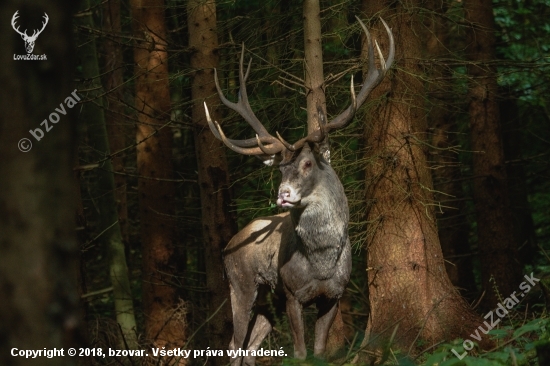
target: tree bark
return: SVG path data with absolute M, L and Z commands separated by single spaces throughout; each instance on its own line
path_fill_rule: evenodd
M 110 0 L 103 3 L 103 30 L 109 34 L 103 45 L 104 51 L 104 72 L 103 83 L 106 94 L 105 99 L 105 117 L 109 141 L 110 152 L 115 153 L 127 147 L 126 138 L 131 133 L 127 119 L 123 102 L 124 82 L 123 77 L 124 70 L 122 52 L 122 47 L 115 41 L 122 33 L 120 11 L 121 11 L 120 0 Z M 127 249 L 129 244 L 129 238 L 127 196 L 127 178 L 122 174 L 115 174 L 114 178 L 115 186 L 115 198 L 117 205 L 119 225 L 123 242 Z M 116 173 L 124 173 L 124 155 L 118 154 L 111 158 L 113 168 Z
M 304 26 L 305 79 L 308 123 L 308 134 L 319 129 L 318 112 L 319 107 L 326 116 L 326 103 L 324 79 L 323 66 L 322 43 L 319 0 L 304 0 L 303 8 Z
M 89 142 L 95 152 L 91 157 L 96 161 L 101 161 L 100 166 L 95 171 L 96 175 L 95 190 L 99 223 L 98 232 L 102 233 L 99 239 L 106 249 L 110 263 L 109 272 L 113 290 L 116 318 L 122 333 L 123 339 L 118 346 L 124 349 L 126 345 L 133 350 L 138 348 L 133 302 L 125 254 L 118 217 L 114 191 L 115 187 L 112 164 L 110 159 L 106 159 L 110 154 L 102 100 L 103 90 L 101 86 L 97 51 L 94 36 L 86 30 L 82 30 L 79 38 L 80 44 L 78 52 L 82 67 L 82 78 L 85 82 L 81 89 L 90 91 L 85 95 L 87 99 L 82 108 L 81 119 L 86 122 Z M 89 12 L 76 18 L 78 23 L 89 29 L 94 29 L 92 13 Z M 82 4 L 82 11 L 90 9 L 90 0 L 85 0 Z
M 362 346 L 367 349 L 379 349 L 390 340 L 393 331 L 397 328 L 394 345 L 412 354 L 419 353 L 419 340 L 424 349 L 439 342 L 469 335 L 481 322 L 454 288 L 447 275 L 437 232 L 433 207 L 433 185 L 427 162 L 426 135 L 427 124 L 423 97 L 422 70 L 418 61 L 423 55 L 423 27 L 417 10 L 421 7 L 420 1 L 404 1 L 390 8 L 386 1 L 363 1 L 363 10 L 367 15 L 380 14 L 391 26 L 396 42 L 396 65 L 370 97 L 377 101 L 374 109 L 368 114 L 365 133 L 368 149 L 366 159 L 369 163 L 366 168 L 368 240 L 367 253 L 370 311 L 365 337 Z M 387 35 L 379 21 L 371 33 L 380 44 L 384 55 L 388 45 Z M 365 360 L 368 356 L 360 352 L 357 360 Z M 366 42 L 363 42 L 363 54 L 367 55 Z
M 501 133 L 499 110 L 497 99 L 498 90 L 495 66 L 486 63 L 494 59 L 495 49 L 494 21 L 491 0 L 464 0 L 465 19 L 470 25 L 468 29 L 468 44 L 466 50 L 467 58 L 472 62 L 468 64 L 468 73 L 471 79 L 468 92 L 471 140 L 473 153 L 473 170 L 474 176 L 473 193 L 477 220 L 479 255 L 483 263 L 481 267 L 482 281 L 482 290 L 486 292 L 481 305 L 486 309 L 492 309 L 498 302 L 499 296 L 506 297 L 516 290 L 521 280 L 521 264 L 518 260 L 518 245 L 515 240 L 513 217 L 509 202 L 506 171 Z
M 2 158 L 0 165 L 0 297 L 0 364 L 8 366 L 29 365 L 28 358 L 11 356 L 12 349 L 25 350 L 61 349 L 74 348 L 84 347 L 78 308 L 78 296 L 76 279 L 78 248 L 75 232 L 76 193 L 73 172 L 76 132 L 76 120 L 75 109 L 66 108 L 67 115 L 60 115 L 57 125 L 49 121 L 49 133 L 40 123 L 54 112 L 76 88 L 72 83 L 75 66 L 73 39 L 73 15 L 77 1 L 10 0 L 0 4 L 1 19 L 8 20 L 18 11 L 17 24 L 23 29 L 39 28 L 45 12 L 49 18 L 48 25 L 35 44 L 34 55 L 47 55 L 47 61 L 21 61 L 13 59 L 13 55 L 26 54 L 22 38 L 10 29 L 0 33 L 0 78 L 4 89 L 0 102 L 0 151 Z M 77 357 L 42 357 L 39 364 L 46 366 L 76 365 Z M 44 133 L 40 140 L 35 139 L 28 131 L 40 129 Z
M 236 223 L 230 209 L 231 199 L 230 182 L 224 144 L 211 133 L 206 120 L 203 101 L 207 103 L 213 119 L 221 122 L 221 114 L 218 107 L 220 103 L 214 83 L 214 69 L 219 65 L 218 46 L 218 39 L 216 27 L 216 4 L 214 0 L 191 0 L 187 2 L 189 35 L 189 46 L 193 51 L 191 58 L 191 66 L 194 71 L 192 86 L 193 107 L 192 112 L 201 202 L 202 228 L 208 297 L 208 315 L 213 314 L 223 303 L 223 306 L 208 323 L 208 345 L 213 349 L 227 350 L 232 332 L 232 316 L 228 284 L 224 277 L 224 267 L 222 257 L 222 250 L 236 232 Z M 210 360 L 211 364 L 225 365 L 228 361 L 220 356 Z
M 308 133 L 318 130 L 321 122 L 318 117 L 318 108 L 326 115 L 326 104 L 325 89 L 323 67 L 322 42 L 320 10 L 319 0 L 304 0 L 303 8 L 304 26 L 305 79 L 307 110 Z M 327 358 L 333 359 L 341 356 L 344 350 L 345 342 L 344 333 L 344 324 L 339 304 L 338 309 L 328 334 L 325 354 Z M 328 138 L 324 146 L 321 150 L 328 150 Z
M 430 32 L 426 47 L 428 58 L 435 61 L 429 68 L 427 99 L 429 104 L 428 122 L 432 135 L 432 148 L 430 152 L 434 190 L 434 197 L 437 207 L 436 213 L 438 232 L 448 276 L 453 284 L 458 287 L 462 294 L 472 296 L 476 291 L 476 285 L 473 270 L 472 255 L 468 239 L 469 233 L 469 227 L 466 215 L 466 203 L 461 181 L 462 175 L 458 152 L 454 149 L 458 144 L 457 137 L 458 129 L 456 116 L 451 107 L 456 97 L 453 90 L 450 74 L 444 64 L 444 59 L 448 57 L 450 44 L 448 26 L 445 15 L 447 5 L 445 0 L 433 0 L 426 3 L 433 15 L 426 17 L 426 25 Z
M 164 14 L 165 6 L 163 0 L 130 0 L 135 40 L 134 52 L 136 93 L 135 104 L 138 120 L 136 137 L 137 145 L 137 157 L 140 230 L 142 245 L 143 305 L 145 316 L 145 337 L 158 347 L 183 346 L 186 338 L 184 316 L 177 290 L 173 285 L 173 277 L 177 272 L 176 239 L 176 227 L 174 198 L 175 194 L 175 184 L 171 180 L 173 175 L 172 156 L 172 132 L 170 128 L 170 100 L 166 30 Z

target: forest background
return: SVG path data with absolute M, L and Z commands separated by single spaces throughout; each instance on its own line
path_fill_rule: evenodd
M 231 311 L 221 252 L 232 236 L 252 219 L 279 212 L 274 202 L 279 178 L 276 168 L 264 167 L 257 159 L 235 154 L 216 140 L 205 122 L 203 100 L 209 104 L 213 116 L 231 138 L 252 138 L 250 126 L 218 101 L 212 68 L 217 68 L 222 89 L 230 100 L 236 100 L 241 45 L 253 63 L 247 85 L 252 108 L 268 130 L 294 142 L 306 134 L 306 67 L 304 59 L 304 19 L 310 16 L 320 20 L 327 113 L 331 118 L 349 105 L 351 76 L 359 86 L 367 67 L 364 39 L 355 15 L 364 21 L 386 55 L 388 38 L 378 18 L 386 19 L 396 39 L 396 62 L 380 86 L 374 91 L 348 128 L 331 135 L 331 163 L 345 186 L 350 208 L 350 236 L 353 248 L 353 272 L 336 323 L 340 330 L 331 334 L 332 362 L 394 364 L 549 364 L 550 352 L 547 307 L 550 300 L 550 186 L 549 182 L 550 116 L 548 102 L 550 35 L 550 2 L 546 0 L 511 0 L 293 1 L 131 0 L 41 1 L 9 0 L 0 5 L 0 78 L 5 86 L 0 103 L 0 290 L 0 365 L 24 365 L 28 360 L 10 356 L 11 349 L 82 347 L 130 349 L 171 348 L 226 350 L 232 333 Z M 40 365 L 159 364 L 228 364 L 229 357 L 158 358 L 95 357 L 40 359 Z M 18 10 L 20 29 L 39 29 L 45 12 L 50 20 L 36 41 L 34 55 L 47 54 L 47 61 L 19 61 L 12 55 L 25 53 L 24 43 L 9 22 Z M 540 279 L 490 332 L 482 318 L 519 289 L 525 275 Z M 29 135 L 76 89 L 81 100 L 37 142 Z M 285 316 L 276 316 L 276 325 L 263 347 L 292 353 L 292 341 Z M 261 364 L 293 364 L 292 358 L 259 358 Z M 30 137 L 33 147 L 26 153 L 15 147 L 21 138 Z M 306 325 L 312 326 L 316 313 L 310 308 L 305 314 Z M 489 331 L 479 342 L 469 336 L 478 329 Z M 311 3 L 320 5 L 320 11 L 309 14 Z M 307 329 L 308 349 L 312 349 L 311 328 Z M 460 361 L 452 351 L 469 353 Z

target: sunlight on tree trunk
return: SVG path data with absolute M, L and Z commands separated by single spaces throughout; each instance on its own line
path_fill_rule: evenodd
M 394 345 L 413 355 L 441 341 L 466 336 L 482 322 L 455 290 L 447 275 L 435 223 L 432 177 L 427 165 L 426 122 L 426 112 L 424 108 L 424 87 L 422 81 L 422 70 L 417 60 L 421 58 L 425 44 L 422 40 L 424 29 L 417 12 L 410 9 L 419 9 L 420 1 L 408 1 L 398 4 L 393 10 L 385 11 L 385 1 L 363 1 L 363 9 L 367 15 L 378 14 L 390 24 L 396 39 L 396 65 L 372 95 L 377 104 L 368 115 L 365 133 L 368 148 L 366 173 L 368 234 L 367 253 L 370 311 L 365 337 L 362 346 L 370 350 L 380 350 L 389 340 L 393 331 L 397 328 Z M 378 19 L 371 35 L 380 43 L 382 50 L 387 49 L 387 37 Z M 369 358 L 366 353 L 361 353 L 357 360 L 365 360 Z
M 486 292 L 481 304 L 486 309 L 492 309 L 503 298 L 514 292 L 521 281 L 521 264 L 518 260 L 518 244 L 515 240 L 513 220 L 509 200 L 498 104 L 497 99 L 498 89 L 495 66 L 486 63 L 494 60 L 495 46 L 494 23 L 491 0 L 464 0 L 465 20 L 469 22 L 468 35 L 468 45 L 466 51 L 468 59 L 475 62 L 468 65 L 470 80 L 468 95 L 469 101 L 470 129 L 473 154 L 473 171 L 474 175 L 473 192 L 476 213 L 478 237 L 479 255 L 484 264 L 481 266 L 482 290 Z
M 170 128 L 170 104 L 168 62 L 164 6 L 164 0 L 130 0 L 135 40 L 134 51 L 136 92 L 135 105 L 138 115 L 136 140 L 138 144 L 137 149 L 137 167 L 139 176 L 138 189 L 142 248 L 143 304 L 145 315 L 145 337 L 157 347 L 184 346 L 186 337 L 185 310 L 179 298 L 174 278 L 177 273 L 178 259 L 175 248 L 177 239 L 174 197 L 176 188 L 174 182 L 169 181 L 173 176 L 172 153 L 172 132 Z M 183 364 L 187 361 L 182 358 L 179 364 Z
M 99 225 L 99 231 L 103 234 L 98 238 L 104 245 L 108 254 L 109 262 L 109 270 L 113 291 L 116 319 L 120 327 L 124 339 L 119 341 L 118 347 L 124 348 L 137 349 L 138 347 L 133 303 L 123 242 L 118 221 L 117 207 L 115 199 L 113 168 L 110 159 L 102 160 L 110 154 L 102 102 L 103 90 L 100 83 L 100 75 L 98 63 L 98 56 L 94 37 L 91 33 L 83 32 L 79 38 L 79 49 L 78 54 L 81 60 L 83 79 L 87 81 L 81 89 L 90 91 L 84 96 L 89 100 L 83 105 L 80 119 L 86 122 L 89 142 L 97 153 L 93 154 L 93 158 L 100 162 L 101 167 L 95 168 L 96 184 L 96 197 Z M 77 18 L 80 25 L 94 29 L 92 13 L 88 13 Z M 82 4 L 82 10 L 90 9 L 90 0 L 85 0 Z
M 215 1 L 192 0 L 187 3 L 189 35 L 189 46 L 193 51 L 191 58 L 191 66 L 194 70 L 192 86 L 192 96 L 193 102 L 192 117 L 194 126 L 195 146 L 198 170 L 198 179 L 201 195 L 201 216 L 208 297 L 207 315 L 211 315 L 225 302 L 225 306 L 207 323 L 209 345 L 212 349 L 227 349 L 229 344 L 232 332 L 232 317 L 228 283 L 225 279 L 224 267 L 222 259 L 222 250 L 236 232 L 236 223 L 230 207 L 231 199 L 230 182 L 224 144 L 215 138 L 209 128 L 206 120 L 203 102 L 207 101 L 212 118 L 223 125 L 219 106 L 220 102 L 216 92 L 214 81 L 214 70 L 219 64 L 217 31 L 216 26 L 216 6 Z M 218 365 L 226 365 L 227 359 L 223 357 L 215 357 L 208 362 Z

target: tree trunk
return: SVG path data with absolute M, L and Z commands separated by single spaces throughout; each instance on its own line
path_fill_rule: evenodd
M 222 250 L 236 232 L 236 223 L 230 209 L 231 199 L 230 182 L 224 144 L 211 133 L 206 120 L 203 102 L 208 104 L 212 118 L 220 122 L 222 117 L 218 106 L 220 102 L 217 96 L 214 81 L 214 68 L 218 67 L 218 41 L 216 25 L 216 5 L 214 0 L 190 0 L 187 5 L 188 12 L 189 46 L 193 51 L 191 58 L 191 66 L 194 70 L 192 89 L 193 108 L 192 112 L 201 202 L 202 227 L 208 298 L 208 315 L 213 314 L 220 306 L 224 305 L 208 323 L 208 345 L 213 349 L 224 350 L 228 347 L 232 332 L 232 316 L 228 284 L 224 279 L 224 267 L 222 257 Z M 220 356 L 210 360 L 211 364 L 225 365 L 228 361 Z
M 456 118 L 451 106 L 456 97 L 453 93 L 453 87 L 450 74 L 444 64 L 443 58 L 449 57 L 449 46 L 450 48 L 448 25 L 445 15 L 446 7 L 446 0 L 433 0 L 426 3 L 435 14 L 426 18 L 427 26 L 430 31 L 427 46 L 428 58 L 436 61 L 430 67 L 427 99 L 430 103 L 428 121 L 432 136 L 431 144 L 433 148 L 430 151 L 434 189 L 434 197 L 437 207 L 436 213 L 438 232 L 448 276 L 453 284 L 459 288 L 462 293 L 471 296 L 476 292 L 476 285 L 473 270 L 471 249 L 468 241 L 469 227 L 466 215 L 466 203 L 461 181 L 461 168 L 458 153 L 454 147 L 458 146 L 457 135 L 458 130 Z
M 35 1 L 13 0 L 0 5 L 1 19 L 8 20 L 18 11 L 17 23 L 21 29 L 40 27 L 45 11 L 50 19 L 45 32 L 36 40 L 34 55 L 46 55 L 47 60 L 35 61 L 13 60 L 14 55 L 26 55 L 23 39 L 10 29 L 0 33 L 0 77 L 4 91 L 0 100 L 0 151 L 2 158 L 0 165 L 0 297 L 0 364 L 9 366 L 28 365 L 30 361 L 24 357 L 11 356 L 13 350 L 65 350 L 84 346 L 80 326 L 76 277 L 78 252 L 75 230 L 76 193 L 73 172 L 76 135 L 76 112 L 64 103 L 75 89 L 72 84 L 75 67 L 72 24 L 76 1 Z M 76 365 L 78 357 L 59 357 L 59 351 L 54 358 L 41 357 L 39 364 L 46 366 Z M 68 115 L 58 114 L 57 125 L 48 119 L 62 104 Z M 41 123 L 46 119 L 50 132 Z M 33 137 L 29 130 L 33 131 L 40 139 Z
M 422 344 L 422 350 L 441 341 L 467 336 L 481 323 L 481 319 L 471 310 L 455 289 L 447 276 L 437 232 L 433 207 L 433 186 L 426 155 L 426 113 L 424 109 L 424 88 L 420 77 L 422 70 L 418 62 L 423 53 L 423 30 L 417 10 L 421 6 L 420 1 L 407 1 L 399 3 L 389 13 L 386 1 L 363 1 L 363 9 L 367 15 L 381 15 L 391 26 L 396 42 L 396 66 L 370 96 L 377 99 L 376 107 L 370 112 L 365 133 L 368 149 L 366 160 L 370 162 L 366 168 L 368 240 L 367 253 L 370 311 L 363 347 L 370 349 L 379 349 L 389 341 L 394 330 L 398 328 L 393 344 L 413 354 L 419 353 L 418 344 Z M 383 54 L 387 54 L 387 35 L 379 21 L 371 33 L 381 46 Z M 358 360 L 365 360 L 367 354 L 359 354 Z M 362 53 L 366 55 L 365 41 Z
M 305 0 L 303 6 L 304 27 L 305 81 L 307 107 L 308 125 L 308 134 L 319 129 L 318 112 L 319 107 L 326 116 L 326 104 L 323 65 L 322 42 L 319 0 Z
M 520 116 L 517 99 L 510 97 L 500 101 L 499 105 L 503 128 L 503 146 L 506 163 L 506 169 L 508 181 L 509 196 L 514 222 L 514 227 L 516 234 L 516 241 L 519 245 L 518 252 L 521 263 L 526 264 L 532 264 L 534 256 L 538 250 L 537 246 L 533 220 L 528 199 L 527 181 L 522 152 L 522 144 L 521 133 L 526 127 Z
M 303 6 L 304 28 L 305 77 L 305 81 L 307 108 L 308 134 L 320 128 L 318 116 L 318 109 L 321 109 L 326 117 L 326 104 L 325 89 L 323 67 L 322 42 L 320 10 L 319 0 L 305 0 Z M 341 356 L 345 346 L 344 329 L 344 325 L 339 304 L 338 309 L 327 338 L 326 351 L 325 351 L 327 358 L 332 359 Z M 328 139 L 327 145 L 321 149 L 328 149 Z
M 91 157 L 96 161 L 100 161 L 100 166 L 95 171 L 96 198 L 99 223 L 98 232 L 102 233 L 99 239 L 107 251 L 110 264 L 109 270 L 113 290 L 116 318 L 124 338 L 118 346 L 124 348 L 137 349 L 136 323 L 124 248 L 118 218 L 114 189 L 115 187 L 111 160 L 107 158 L 110 154 L 102 102 L 103 90 L 100 83 L 100 75 L 98 63 L 98 55 L 94 37 L 89 31 L 82 31 L 79 38 L 80 43 L 78 51 L 82 67 L 82 79 L 87 82 L 81 89 L 90 91 L 84 96 L 89 100 L 82 106 L 81 119 L 87 124 L 88 140 L 95 153 Z M 94 29 L 92 13 L 88 13 L 76 18 L 79 24 L 90 29 Z M 85 0 L 82 4 L 82 10 L 90 9 L 90 0 Z
M 185 341 L 185 319 L 173 277 L 177 273 L 176 234 L 175 203 L 175 183 L 171 181 L 173 174 L 172 159 L 172 132 L 170 128 L 170 106 L 168 60 L 164 12 L 165 8 L 164 0 L 130 0 L 136 42 L 134 49 L 136 96 L 135 100 L 138 120 L 136 139 L 138 143 L 137 150 L 138 188 L 141 237 L 142 245 L 143 305 L 145 316 L 145 338 L 159 347 L 183 346 Z
M 124 69 L 122 53 L 122 47 L 114 41 L 122 34 L 120 11 L 120 0 L 110 0 L 103 3 L 103 31 L 110 33 L 103 45 L 105 54 L 104 67 L 105 75 L 103 79 L 106 96 L 105 117 L 109 141 L 110 152 L 115 153 L 127 147 L 126 138 L 130 131 L 123 102 L 124 82 L 123 77 Z M 117 205 L 119 225 L 123 242 L 128 249 L 129 241 L 127 195 L 127 180 L 125 175 L 115 174 L 114 178 L 115 186 L 115 198 Z M 124 173 L 124 155 L 119 154 L 111 158 L 114 171 L 118 173 Z
M 482 281 L 482 290 L 486 292 L 482 304 L 487 310 L 495 307 L 500 296 L 506 297 L 516 290 L 521 280 L 521 264 L 518 260 L 518 246 L 515 240 L 513 218 L 509 202 L 506 171 L 501 133 L 499 110 L 497 99 L 498 90 L 495 67 L 487 62 L 494 60 L 495 48 L 494 21 L 491 0 L 464 0 L 465 20 L 471 24 L 468 30 L 468 44 L 466 50 L 467 58 L 473 62 L 468 64 L 468 71 L 470 82 L 468 93 L 472 150 L 473 150 L 473 170 L 474 176 L 473 193 L 477 219 L 479 255 L 483 263 L 481 267 Z

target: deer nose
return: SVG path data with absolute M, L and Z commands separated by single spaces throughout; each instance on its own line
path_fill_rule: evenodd
M 289 197 L 290 195 L 290 189 L 287 188 L 279 190 L 279 192 L 278 197 L 281 198 Z
M 278 197 L 278 201 L 284 201 L 285 199 L 290 197 L 290 190 L 286 189 L 284 190 L 279 190 Z
M 288 199 L 290 197 L 291 193 L 289 188 L 285 187 L 280 187 L 278 194 L 277 205 L 281 207 L 282 206 L 283 206 L 287 198 Z

